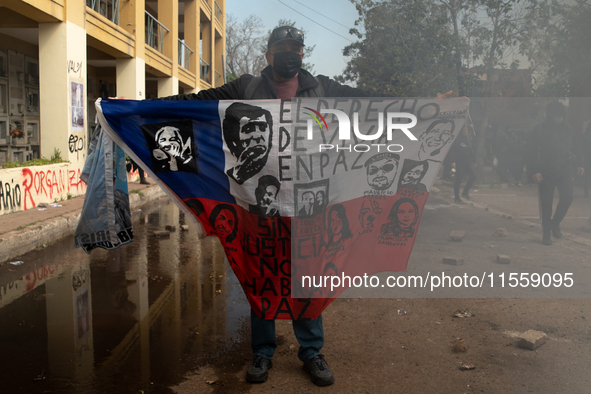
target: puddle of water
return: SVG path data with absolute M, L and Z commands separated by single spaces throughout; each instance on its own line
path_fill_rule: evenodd
M 100 392 L 135 393 L 168 387 L 178 382 L 190 368 L 211 362 L 240 342 L 245 342 L 242 326 L 249 312 L 248 303 L 224 256 L 223 250 L 217 239 L 210 237 L 200 241 L 193 225 L 169 200 L 162 200 L 134 213 L 139 221 L 134 222 L 135 242 L 111 252 L 96 249 L 90 256 L 73 247 L 73 238 L 68 238 L 40 251 L 35 251 L 21 257 L 25 264 L 18 266 L 2 266 L 0 272 L 0 369 L 2 392 L 14 393 L 53 392 L 70 392 L 89 393 Z M 163 230 L 168 225 L 175 225 L 177 230 L 170 233 L 170 238 L 159 238 L 153 235 L 154 230 Z M 181 224 L 189 224 L 189 231 L 180 231 Z

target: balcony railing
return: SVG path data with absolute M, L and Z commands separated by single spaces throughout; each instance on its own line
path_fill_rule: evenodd
M 219 87 L 223 85 L 223 81 L 222 74 L 215 70 L 215 87 Z
M 209 74 L 210 66 L 206 61 L 201 58 L 200 59 L 200 78 L 206 82 L 210 82 L 208 75 Z
M 119 0 L 86 0 L 86 5 L 101 15 L 108 19 L 112 22 L 118 25 L 119 23 Z
M 190 57 L 194 52 L 185 44 L 184 40 L 178 39 L 179 44 L 178 47 L 178 64 L 188 70 L 190 67 Z
M 170 31 L 147 11 L 145 11 L 146 19 L 145 17 L 146 31 L 146 44 L 153 48 L 163 54 L 163 42 L 164 34 Z
M 215 8 L 214 13 L 217 20 L 221 22 L 222 14 L 222 10 L 220 6 L 218 4 L 216 0 L 214 3 Z

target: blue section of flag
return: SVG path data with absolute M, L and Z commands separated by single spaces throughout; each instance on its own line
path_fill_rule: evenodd
M 218 110 L 218 101 L 170 101 L 158 100 L 150 101 L 114 100 L 102 100 L 101 105 L 104 116 L 111 127 L 140 159 L 144 168 L 148 168 L 182 199 L 193 198 L 205 198 L 235 204 L 236 200 L 230 193 L 229 179 L 224 171 L 225 159 L 223 148 L 222 132 Z M 193 136 L 192 144 L 197 154 L 197 161 L 198 173 L 178 171 L 160 172 L 153 165 L 153 153 L 149 147 L 141 127 L 147 124 L 159 124 L 187 119 L 192 122 Z

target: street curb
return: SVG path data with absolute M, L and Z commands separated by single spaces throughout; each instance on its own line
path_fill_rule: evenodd
M 66 213 L 57 217 L 51 218 L 37 224 L 30 225 L 20 230 L 11 231 L 2 235 L 0 239 L 0 266 L 9 260 L 13 260 L 17 257 L 28 252 L 73 234 L 76 228 L 81 212 L 78 208 L 76 211 Z M 138 193 L 129 193 L 130 207 L 135 208 L 152 201 L 166 196 L 164 192 L 157 184 L 140 190 L 142 195 Z

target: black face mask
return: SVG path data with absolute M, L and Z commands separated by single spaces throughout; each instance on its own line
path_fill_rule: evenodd
M 280 52 L 274 54 L 273 69 L 277 75 L 287 79 L 294 77 L 299 71 L 302 64 L 301 54 L 294 52 Z

